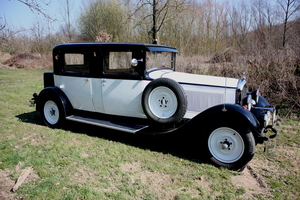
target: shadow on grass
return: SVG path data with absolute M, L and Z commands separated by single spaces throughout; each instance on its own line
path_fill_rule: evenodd
M 112 141 L 117 142 L 136 147 L 142 149 L 154 151 L 163 153 L 170 154 L 177 157 L 199 163 L 207 163 L 204 159 L 200 157 L 200 148 L 198 153 L 192 149 L 197 149 L 195 145 L 200 146 L 200 144 L 196 143 L 193 138 L 190 138 L 188 133 L 177 132 L 177 133 L 156 136 L 139 134 L 132 134 L 120 131 L 113 130 L 92 125 L 76 122 L 66 120 L 65 124 L 63 125 L 62 130 L 70 131 L 76 133 L 85 134 L 91 137 L 96 137 Z M 45 126 L 42 120 L 40 113 L 33 111 L 34 112 L 25 113 L 15 116 L 22 122 Z
M 37 112 L 35 111 L 31 111 L 33 112 L 25 113 L 15 116 L 18 118 L 18 121 L 28 123 L 39 125 L 44 125 L 44 123 L 43 123 L 41 115 Z

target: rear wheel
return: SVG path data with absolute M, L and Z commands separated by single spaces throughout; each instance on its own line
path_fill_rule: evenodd
M 57 98 L 52 95 L 47 95 L 44 99 L 42 107 L 42 115 L 44 123 L 48 126 L 52 128 L 59 128 L 61 127 L 63 122 L 65 119 L 65 114 L 61 101 Z
M 206 151 L 206 155 L 213 164 L 219 167 L 223 167 L 228 168 L 234 170 L 238 170 L 244 168 L 247 164 L 253 157 L 255 152 L 255 141 L 252 132 L 245 126 L 241 126 L 228 124 L 224 123 L 225 124 L 215 125 L 211 126 L 205 133 L 205 142 L 204 146 Z

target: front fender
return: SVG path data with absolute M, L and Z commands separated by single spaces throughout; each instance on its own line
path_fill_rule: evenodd
M 270 108 L 271 106 L 270 104 L 264 97 L 260 96 L 258 98 L 258 103 L 257 101 L 256 105 L 251 108 L 251 111 L 256 118 L 257 118 L 261 125 L 265 124 L 264 123 L 264 115 L 266 112 L 265 110 L 261 109 L 256 109 L 256 107 L 263 108 Z
M 69 115 L 72 110 L 73 109 L 71 104 L 64 92 L 60 89 L 58 87 L 54 86 L 55 87 L 47 87 L 42 90 L 39 94 L 37 98 L 36 106 L 36 110 L 39 111 L 41 111 L 43 108 L 44 101 L 47 100 L 48 95 L 53 95 L 59 98 L 61 101 L 64 110 L 67 116 L 68 115 Z
M 208 124 L 213 121 L 218 120 L 224 120 L 240 124 L 242 126 L 246 126 L 252 131 L 255 138 L 259 137 L 259 131 L 260 124 L 259 122 L 251 112 L 239 105 L 233 104 L 222 104 L 210 108 L 200 113 L 188 122 L 190 125 L 190 127 L 196 127 L 200 125 L 200 127 L 205 127 L 206 124 Z

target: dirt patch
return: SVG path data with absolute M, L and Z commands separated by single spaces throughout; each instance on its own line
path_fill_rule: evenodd
M 183 191 L 190 193 L 195 194 L 195 197 L 201 197 L 198 191 L 194 191 L 190 188 L 182 188 L 176 189 L 172 188 L 172 184 L 174 184 L 174 181 L 170 175 L 144 170 L 141 162 L 137 162 L 133 163 L 126 163 L 120 166 L 121 171 L 131 173 L 131 184 L 135 184 L 137 182 L 147 186 L 147 191 L 151 192 L 156 194 L 158 199 L 175 199 L 176 195 Z M 258 194 L 267 197 L 272 197 L 269 186 L 268 185 L 261 176 L 258 175 L 258 174 L 252 165 L 248 165 L 243 172 L 239 173 L 232 177 L 232 182 L 236 187 L 245 189 L 245 194 L 239 197 L 243 199 L 256 199 L 254 194 Z M 194 180 L 200 187 L 210 192 L 210 182 L 201 177 L 200 179 Z M 142 190 L 140 192 L 141 194 L 146 191 Z
M 131 172 L 131 173 L 139 171 L 142 169 L 142 163 L 140 162 L 136 162 L 134 163 L 127 163 L 123 164 L 120 166 L 121 170 L 121 171 L 126 172 Z
M 131 178 L 131 184 L 139 183 L 147 187 L 144 187 L 146 188 L 139 191 L 138 190 L 139 195 L 143 195 L 145 192 L 145 190 L 148 191 L 157 195 L 157 199 L 174 199 L 178 191 L 169 187 L 172 183 L 172 179 L 171 175 L 162 174 L 162 173 L 145 170 L 142 169 L 142 163 L 140 162 L 136 162 L 134 163 L 126 163 L 120 166 L 121 170 L 121 171 L 126 172 L 132 173 Z
M 260 177 L 250 164 L 248 165 L 243 172 L 235 176 L 232 176 L 232 180 L 233 184 L 239 187 L 241 187 L 245 189 L 245 194 L 242 195 L 242 198 L 245 199 L 257 199 L 252 195 L 255 194 L 259 194 L 266 195 L 270 196 L 271 195 L 269 186 L 266 184 L 262 177 Z
M 0 170 L 0 200 L 7 200 L 16 199 L 15 195 L 11 191 L 15 183 L 15 181 L 11 180 L 9 177 L 9 176 L 11 173 L 10 171 L 6 169 L 7 170 Z
M 23 164 L 24 163 L 20 162 L 19 163 L 15 168 L 14 170 L 4 169 L 6 170 L 0 170 L 0 200 L 14 200 L 18 199 L 19 200 L 24 198 L 17 197 L 15 193 L 12 192 L 12 188 L 15 186 L 16 182 L 16 180 L 12 180 L 10 177 L 11 174 L 16 173 L 19 175 L 21 175 L 23 171 Z M 28 182 L 37 180 L 39 177 L 35 171 L 33 170 L 26 178 L 24 182 Z

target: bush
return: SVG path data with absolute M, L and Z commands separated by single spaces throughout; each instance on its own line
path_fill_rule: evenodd
M 245 72 L 248 84 L 249 92 L 259 88 L 262 94 L 272 105 L 276 105 L 279 109 L 279 114 L 285 117 L 296 118 L 300 118 L 300 56 L 294 51 L 288 48 L 279 50 L 271 48 L 251 55 L 242 55 L 233 50 L 229 50 L 227 49 L 215 55 L 211 58 L 200 56 L 196 56 L 186 57 L 178 56 L 177 63 L 177 71 L 179 71 L 191 73 L 204 74 L 227 77 L 238 78 L 242 77 L 243 72 Z M 221 59 L 226 57 L 231 59 Z
M 280 114 L 289 117 L 297 116 L 295 117 L 300 117 L 300 77 L 298 73 L 299 69 L 299 56 L 293 50 L 286 48 L 288 49 L 278 50 L 272 49 L 256 55 L 250 56 L 240 55 L 235 57 L 235 59 L 231 62 L 215 64 L 209 68 L 209 74 L 236 78 L 241 76 L 242 72 L 246 72 L 247 81 L 248 81 L 249 90 L 253 91 L 258 88 L 261 91 L 262 95 L 266 97 L 272 105 L 276 105 L 281 109 Z
M 20 53 L 22 54 L 15 54 L 6 60 L 2 61 L 2 64 L 6 66 L 14 68 L 31 69 L 51 69 L 52 67 L 52 58 L 51 54 L 47 55 L 43 55 L 24 53 Z

